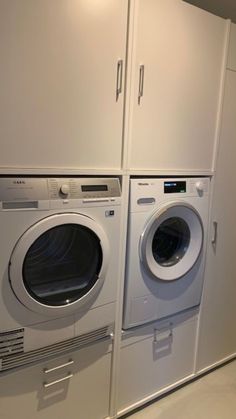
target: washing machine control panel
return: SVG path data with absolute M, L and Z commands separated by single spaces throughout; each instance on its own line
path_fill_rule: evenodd
M 186 181 L 165 181 L 164 184 L 164 193 L 186 193 Z

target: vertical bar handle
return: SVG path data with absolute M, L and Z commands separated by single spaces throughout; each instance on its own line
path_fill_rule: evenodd
M 213 246 L 216 246 L 217 240 L 218 229 L 218 225 L 217 221 L 213 221 L 213 236 L 211 241 Z
M 117 63 L 117 72 L 116 89 L 116 101 L 118 101 L 119 97 L 119 96 L 122 92 L 123 76 L 123 60 L 119 59 Z
M 140 65 L 139 70 L 139 84 L 138 99 L 138 103 L 140 106 L 141 98 L 143 97 L 144 81 L 144 65 Z

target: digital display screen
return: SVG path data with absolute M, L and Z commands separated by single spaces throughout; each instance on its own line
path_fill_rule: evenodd
M 164 193 L 185 193 L 186 191 L 186 182 L 184 181 L 174 181 L 172 182 L 164 182 Z
M 96 191 L 98 192 L 102 191 L 106 191 L 108 190 L 108 186 L 106 185 L 81 185 L 81 188 L 82 192 L 92 192 Z

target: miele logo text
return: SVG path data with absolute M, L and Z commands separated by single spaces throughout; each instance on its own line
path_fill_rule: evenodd
M 137 184 L 140 186 L 148 186 L 150 184 L 148 183 L 141 183 L 141 182 Z
M 21 180 L 17 180 L 12 182 L 15 184 L 20 184 L 18 185 L 22 184 L 25 184 L 25 181 Z

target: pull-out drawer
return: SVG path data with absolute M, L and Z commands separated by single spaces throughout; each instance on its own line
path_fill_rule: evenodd
M 10 373 L 3 373 L 0 378 L 0 415 L 2 419 L 13 419 L 19 416 L 19 415 L 25 419 L 53 419 L 51 418 L 64 419 L 67 417 L 71 419 L 103 419 L 109 416 L 110 371 L 111 363 L 111 349 L 110 340 L 109 339 L 95 343 L 80 350 L 70 353 L 70 352 L 60 357 L 48 359 L 42 363 Z
M 150 400 L 159 394 L 169 389 L 182 380 L 193 375 L 194 365 L 196 334 L 198 314 L 197 310 L 192 310 L 149 325 L 144 327 L 139 327 L 123 333 L 120 364 L 120 374 L 118 396 L 118 404 L 119 413 L 124 413 Z

